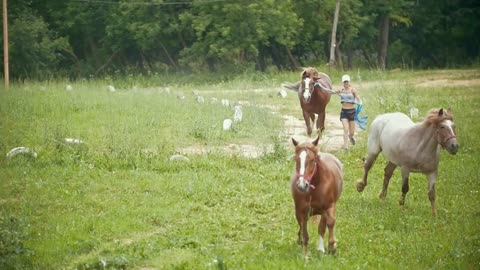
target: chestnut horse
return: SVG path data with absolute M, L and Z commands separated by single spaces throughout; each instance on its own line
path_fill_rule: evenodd
M 336 249 L 336 241 L 334 235 L 335 215 L 336 203 L 339 198 L 342 191 L 343 181 L 343 166 L 339 160 L 334 156 L 328 153 L 318 153 L 317 145 L 320 138 L 318 137 L 312 142 L 299 143 L 292 137 L 292 141 L 295 147 L 295 163 L 294 172 L 291 178 L 291 191 L 295 206 L 295 212 L 297 221 L 299 226 L 298 237 L 298 244 L 303 244 L 303 253 L 306 258 L 309 238 L 307 228 L 307 222 L 310 216 L 317 215 L 321 215 L 321 219 L 318 226 L 319 240 L 317 250 L 324 253 L 325 251 L 323 240 L 327 226 L 329 231 L 328 251 L 333 254 Z
M 303 70 L 301 74 L 301 81 L 294 84 L 283 84 L 284 87 L 298 92 L 300 104 L 302 109 L 307 131 L 307 135 L 311 137 L 312 131 L 312 125 L 316 122 L 316 127 L 319 135 L 325 128 L 325 115 L 326 117 L 325 109 L 330 100 L 330 93 L 326 91 L 322 91 L 322 89 L 332 89 L 332 81 L 327 74 L 319 72 L 314 68 L 310 67 Z M 317 119 L 315 122 L 315 115 L 318 115 Z
M 433 215 L 436 215 L 435 198 L 435 184 L 440 156 L 440 149 L 439 145 L 453 155 L 457 153 L 459 147 L 455 133 L 455 127 L 451 113 L 447 110 L 441 109 L 431 109 L 423 122 L 415 124 L 408 116 L 402 113 L 389 113 L 378 116 L 371 124 L 368 140 L 368 155 L 365 161 L 363 179 L 357 181 L 357 191 L 362 192 L 367 184 L 367 179 L 368 173 L 380 152 L 383 151 L 385 157 L 389 161 L 384 171 L 384 181 L 383 188 L 379 196 L 382 199 L 386 197 L 389 181 L 393 173 L 397 166 L 401 167 L 402 183 L 402 194 L 399 201 L 400 205 L 404 205 L 406 195 L 409 190 L 409 176 L 410 172 L 419 172 L 425 174 L 428 180 L 428 193 Z

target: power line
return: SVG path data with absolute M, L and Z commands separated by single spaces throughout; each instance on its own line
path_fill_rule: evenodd
M 133 2 L 120 2 L 101 0 L 72 0 L 75 2 L 91 3 L 102 4 L 115 4 L 136 5 L 185 5 L 202 4 L 206 4 L 218 2 L 226 2 L 230 0 L 208 0 L 198 1 L 192 2 L 194 1 L 184 2 Z

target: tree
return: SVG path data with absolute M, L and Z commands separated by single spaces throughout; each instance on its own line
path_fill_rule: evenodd
M 59 37 L 49 30 L 48 26 L 42 18 L 33 14 L 31 10 L 26 9 L 21 14 L 17 14 L 16 17 L 10 19 L 9 26 L 9 35 L 10 73 L 12 78 L 46 77 L 60 70 L 59 66 L 66 56 L 61 53 L 69 48 L 68 41 L 64 37 Z
M 390 26 L 391 24 L 398 25 L 411 26 L 411 22 L 410 18 L 411 12 L 411 8 L 414 4 L 414 0 L 363 0 L 364 8 L 363 13 L 371 18 L 371 21 L 377 25 L 366 25 L 365 33 L 371 38 L 371 35 L 375 35 L 377 40 L 376 50 L 377 62 L 376 60 L 377 68 L 384 69 L 387 67 L 387 60 L 389 40 Z M 364 50 L 364 56 L 368 59 L 368 52 Z M 377 29 L 372 32 L 372 27 Z
M 225 2 L 194 6 L 191 11 L 183 13 L 180 18 L 183 23 L 191 25 L 195 35 L 195 39 L 191 45 L 182 51 L 180 62 L 186 65 L 197 68 L 207 67 L 212 71 L 222 68 L 234 69 L 245 68 L 252 68 L 255 64 L 259 70 L 264 70 L 270 63 L 280 69 L 294 65 L 292 60 L 293 54 L 289 55 L 288 51 L 295 45 L 295 38 L 302 23 L 292 11 L 291 1 L 263 0 L 254 2 Z

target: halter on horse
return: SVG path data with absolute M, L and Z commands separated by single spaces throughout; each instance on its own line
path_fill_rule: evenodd
M 318 146 L 319 137 L 312 142 L 305 142 L 300 144 L 292 137 L 292 141 L 295 147 L 295 164 L 294 171 L 291 178 L 291 191 L 295 206 L 295 214 L 299 226 L 298 237 L 298 243 L 303 245 L 304 256 L 307 256 L 309 238 L 307 229 L 308 217 L 315 215 L 321 215 L 318 231 L 320 236 L 317 248 L 320 252 L 325 252 L 323 240 L 327 226 L 329 230 L 328 251 L 333 254 L 336 249 L 336 244 L 334 236 L 335 215 L 336 203 L 340 196 L 342 190 L 343 180 L 343 167 L 339 160 L 331 154 L 325 153 L 318 153 Z
M 448 110 L 440 109 L 431 109 L 423 122 L 415 124 L 408 116 L 402 113 L 392 113 L 380 115 L 373 121 L 370 129 L 368 141 L 368 155 L 365 161 L 363 178 L 357 181 L 357 191 L 362 192 L 367 184 L 368 173 L 380 152 L 383 151 L 384 155 L 389 162 L 385 168 L 384 181 L 383 188 L 379 196 L 382 199 L 386 197 L 388 185 L 393 173 L 397 166 L 401 167 L 402 181 L 402 194 L 399 201 L 400 205 L 404 205 L 406 195 L 409 190 L 409 176 L 410 172 L 419 172 L 425 174 L 428 180 L 428 193 L 433 215 L 436 215 L 435 198 L 435 186 L 440 156 L 440 150 L 439 145 L 453 155 L 457 153 L 459 147 L 455 133 L 455 127 L 452 116 Z
M 332 81 L 327 74 L 319 72 L 314 68 L 310 67 L 303 70 L 301 74 L 301 81 L 294 84 L 283 84 L 283 86 L 291 90 L 298 92 L 299 99 L 303 114 L 307 130 L 307 135 L 311 137 L 312 131 L 312 123 L 316 123 L 316 127 L 319 134 L 325 129 L 325 109 L 330 100 L 330 93 L 327 91 L 323 91 L 322 89 L 332 89 Z M 315 120 L 315 116 L 318 115 L 316 122 Z

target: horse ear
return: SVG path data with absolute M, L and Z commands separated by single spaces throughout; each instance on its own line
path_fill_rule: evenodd
M 313 144 L 313 145 L 317 146 L 320 138 L 320 135 L 318 135 L 316 139 L 312 142 Z
M 443 112 L 443 108 L 441 108 L 438 113 L 439 116 L 443 116 L 444 110 Z
M 292 136 L 292 142 L 295 147 L 296 145 L 297 147 L 298 143 Z
M 307 77 L 306 74 L 307 71 L 305 69 L 301 74 L 302 80 L 306 77 Z

